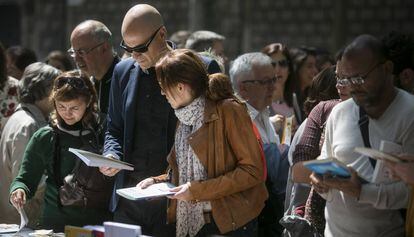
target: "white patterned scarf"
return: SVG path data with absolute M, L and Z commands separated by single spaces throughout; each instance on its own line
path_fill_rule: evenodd
M 188 143 L 188 137 L 202 126 L 204 119 L 205 97 L 198 97 L 188 105 L 182 108 L 175 110 L 175 114 L 181 123 L 177 129 L 175 140 L 175 149 L 179 173 L 179 185 L 196 180 L 197 181 L 207 179 L 207 174 L 202 164 Z M 178 200 L 177 210 L 176 237 L 184 237 L 188 234 L 190 237 L 195 236 L 205 223 L 203 213 L 204 210 L 211 209 L 210 202 L 200 202 L 184 201 Z

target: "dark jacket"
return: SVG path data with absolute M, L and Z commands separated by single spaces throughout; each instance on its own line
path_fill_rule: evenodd
M 141 73 L 141 69 L 138 63 L 134 59 L 131 58 L 120 61 L 115 67 L 111 82 L 111 86 L 107 122 L 108 122 L 107 131 L 105 135 L 104 151 L 104 155 L 110 154 L 121 160 L 128 162 L 131 158 L 131 153 L 134 143 L 134 136 L 135 126 L 146 126 L 144 125 L 135 124 L 136 119 L 135 116 L 136 104 L 138 99 L 137 92 Z M 117 174 L 115 183 L 113 196 L 110 208 L 113 212 L 116 208 L 119 197 L 115 194 L 115 190 L 122 187 L 124 180 L 124 171 L 122 171 Z M 207 67 L 209 73 L 213 73 L 220 72 L 220 69 L 216 61 L 213 60 L 206 57 L 201 57 Z M 159 148 L 169 151 L 171 147 Z M 160 145 L 161 141 L 152 141 Z

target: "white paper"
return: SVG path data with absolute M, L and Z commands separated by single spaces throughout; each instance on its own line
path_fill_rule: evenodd
M 19 231 L 19 226 L 16 224 L 0 224 L 0 234 L 11 233 L 13 233 Z
M 134 170 L 133 165 L 119 160 L 109 158 L 101 155 L 86 151 L 73 148 L 69 148 L 69 151 L 73 153 L 79 158 L 87 165 L 91 167 L 106 167 L 118 169 L 133 170 Z
M 169 190 L 175 187 L 173 184 L 164 182 L 166 183 L 160 183 L 154 184 L 144 189 L 142 189 L 137 187 L 125 188 L 116 190 L 117 194 L 131 200 L 136 200 L 149 198 L 160 197 L 175 194 Z
M 25 208 L 20 208 L 18 211 L 20 215 L 20 222 L 19 231 L 23 229 L 28 223 L 29 221 L 24 209 Z

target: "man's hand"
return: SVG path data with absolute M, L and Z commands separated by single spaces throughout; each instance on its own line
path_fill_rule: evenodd
M 100 172 L 105 175 L 111 177 L 117 174 L 120 170 L 120 169 L 111 168 L 107 167 L 99 167 Z M 111 155 L 107 155 L 107 158 L 110 159 L 116 159 Z
M 348 168 L 351 174 L 351 178 L 343 178 L 333 177 L 328 175 L 324 176 L 324 184 L 328 186 L 329 188 L 336 189 L 354 197 L 359 198 L 361 190 L 361 182 L 359 177 L 355 170 L 351 169 L 353 168 Z
M 173 192 L 177 192 L 172 196 L 167 196 L 172 199 L 176 199 L 180 200 L 189 201 L 193 200 L 193 197 L 190 190 L 189 189 L 191 185 L 190 182 L 186 182 L 188 183 L 179 186 L 172 189 L 170 190 Z
M 401 179 L 405 182 L 411 185 L 414 185 L 414 155 L 410 155 L 404 154 L 399 156 L 400 159 L 407 162 L 395 163 L 386 161 L 386 166 L 390 169 L 392 177 L 396 177 Z
M 323 194 L 328 192 L 329 190 L 329 186 L 327 186 L 324 182 L 324 180 L 322 176 L 315 173 L 316 172 L 311 172 L 313 173 L 310 176 L 310 182 L 313 187 L 319 194 Z
M 285 122 L 285 117 L 283 115 L 277 114 L 269 118 L 271 123 L 272 123 L 276 131 L 281 131 L 282 128 L 283 130 L 284 120 Z
M 111 177 L 117 174 L 120 170 L 120 169 L 111 168 L 107 167 L 100 167 L 99 169 L 101 173 L 107 176 Z

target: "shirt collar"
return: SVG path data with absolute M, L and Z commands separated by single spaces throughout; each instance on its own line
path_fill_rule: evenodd
M 269 107 L 266 107 L 264 110 L 260 111 L 259 111 L 252 106 L 247 102 L 246 103 L 248 110 L 248 112 L 252 120 L 254 120 L 260 115 L 264 115 L 268 117 L 269 117 L 270 113 Z

